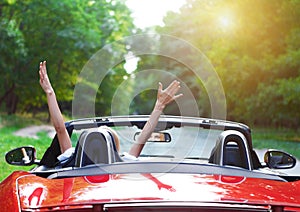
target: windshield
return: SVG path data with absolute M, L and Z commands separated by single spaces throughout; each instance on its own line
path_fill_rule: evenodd
M 142 151 L 141 157 L 146 156 L 159 156 L 179 158 L 195 158 L 208 159 L 220 133 L 223 131 L 219 130 L 215 130 L 205 129 L 193 127 L 186 127 L 176 128 L 174 127 L 168 130 L 161 131 L 170 135 L 170 141 L 166 142 L 147 142 Z M 134 138 L 136 133 L 142 131 L 134 127 L 118 127 L 114 130 L 118 133 L 120 140 L 120 146 L 121 148 L 120 153 L 129 152 L 130 149 L 134 142 L 136 142 Z

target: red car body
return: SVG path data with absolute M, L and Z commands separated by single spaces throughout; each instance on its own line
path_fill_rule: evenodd
M 68 167 L 59 167 L 28 171 L 16 171 L 0 183 L 0 201 L 1 211 L 7 212 L 16 211 L 300 211 L 300 183 L 299 176 L 289 176 L 278 174 L 271 174 L 262 170 L 269 167 L 253 165 L 256 157 L 252 148 L 251 137 L 247 127 L 233 123 L 220 122 L 219 124 L 225 132 L 218 137 L 217 148 L 212 151 L 214 156 L 211 164 L 208 158 L 195 158 L 194 154 L 185 154 L 183 159 L 178 160 L 168 154 L 162 155 L 148 155 L 147 151 L 145 157 L 150 159 L 126 162 L 118 161 L 107 164 L 95 164 L 84 166 L 73 165 Z M 219 146 L 228 143 L 230 152 L 233 147 L 232 141 L 238 142 L 248 161 L 245 161 L 246 166 L 238 167 L 226 164 L 224 160 L 219 160 L 221 156 L 225 155 L 225 147 Z M 167 117 L 160 123 L 168 123 L 166 129 L 172 129 L 173 125 L 180 128 L 178 121 L 185 126 L 194 126 L 209 129 L 213 127 L 219 129 L 218 122 L 192 118 L 184 120 L 172 117 Z M 277 163 L 279 158 L 284 159 L 285 163 L 279 163 L 277 167 L 287 168 L 295 165 L 295 160 L 287 154 L 282 155 L 279 151 L 271 151 L 268 155 L 268 160 Z M 166 142 L 155 142 L 149 146 L 155 149 L 155 153 L 164 146 L 169 150 L 176 137 L 176 132 L 168 138 Z M 102 124 L 110 126 L 115 125 L 119 127 L 126 122 L 122 119 L 115 120 L 99 119 Z M 129 124 L 142 128 L 147 118 L 143 117 L 139 120 L 135 116 Z M 71 122 L 67 126 L 77 128 L 89 128 L 89 120 L 84 122 L 81 120 L 78 124 Z M 34 149 L 28 148 L 31 152 L 31 161 L 33 161 Z M 197 144 L 192 142 L 194 147 L 201 148 Z M 16 164 L 13 158 L 9 164 Z M 14 151 L 10 156 L 16 155 Z M 157 149 L 155 145 L 162 147 Z M 38 166 L 42 165 L 37 162 Z
M 15 172 L 0 184 L 0 193 L 1 211 L 30 211 L 34 210 L 43 211 L 54 211 L 82 209 L 82 211 L 94 211 L 98 208 L 101 211 L 110 205 L 123 204 L 130 205 L 139 203 L 141 207 L 147 203 L 157 203 L 156 205 L 166 204 L 166 205 L 180 208 L 185 203 L 191 207 L 198 205 L 203 207 L 208 205 L 234 209 L 240 207 L 246 209 L 262 208 L 275 210 L 278 209 L 285 211 L 300 211 L 300 181 L 287 183 L 287 182 L 274 181 L 262 179 L 257 179 L 234 176 L 209 175 L 195 174 L 157 174 L 154 176 L 147 176 L 136 174 L 123 174 L 90 176 L 60 179 L 45 179 L 26 172 Z

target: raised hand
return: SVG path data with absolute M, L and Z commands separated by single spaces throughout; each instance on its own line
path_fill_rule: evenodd
M 140 135 L 137 142 L 133 144 L 132 148 L 130 149 L 129 154 L 138 158 L 147 140 L 151 135 L 155 128 L 158 122 L 160 116 L 166 106 L 166 105 L 175 100 L 183 95 L 183 94 L 175 94 L 179 91 L 180 87 L 180 82 L 176 80 L 174 80 L 164 91 L 161 83 L 159 83 L 159 86 L 157 94 L 157 99 L 153 110 Z
M 72 147 L 72 144 L 69 136 L 67 131 L 65 127 L 63 116 L 58 105 L 55 93 L 50 82 L 49 78 L 47 74 L 46 63 L 46 61 L 44 61 L 39 63 L 39 73 L 40 79 L 39 81 L 42 88 L 45 92 L 47 96 L 47 101 L 50 115 L 52 122 L 57 134 L 60 147 L 61 153 L 63 153 L 67 150 Z
M 180 88 L 180 82 L 176 80 L 174 80 L 167 88 L 163 90 L 163 87 L 161 83 L 159 81 L 159 86 L 157 96 L 156 109 L 164 110 L 162 109 L 164 109 L 166 105 L 175 100 L 183 95 L 184 94 L 180 94 L 176 95 Z
M 40 79 L 39 81 L 41 86 L 45 92 L 45 93 L 49 94 L 53 93 L 53 89 L 47 74 L 46 63 L 46 61 L 42 61 L 44 62 L 40 62 L 39 69 L 39 73 Z

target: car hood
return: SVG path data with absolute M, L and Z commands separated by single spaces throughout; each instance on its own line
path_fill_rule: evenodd
M 97 204 L 148 202 L 192 202 L 203 203 L 207 202 L 222 203 L 233 203 L 247 205 L 278 205 L 296 207 L 300 207 L 300 182 L 283 182 L 270 180 L 228 176 L 213 175 L 193 174 L 156 173 L 154 174 L 120 174 L 92 176 L 58 179 L 49 179 L 43 178 L 30 174 L 20 176 L 16 180 L 17 188 L 17 192 L 19 196 L 20 207 L 25 210 L 42 208 L 46 209 L 57 210 L 75 207 L 92 207 Z

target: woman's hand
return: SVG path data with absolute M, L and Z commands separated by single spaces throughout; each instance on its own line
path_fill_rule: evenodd
M 50 81 L 47 74 L 46 63 L 46 61 L 42 61 L 44 62 L 40 62 L 39 69 L 40 80 L 39 81 L 41 86 L 45 92 L 47 94 L 51 94 L 53 93 L 53 89 L 51 85 Z
M 72 147 L 72 144 L 69 136 L 65 126 L 63 117 L 57 102 L 56 96 L 53 89 L 48 76 L 47 74 L 46 65 L 46 61 L 42 61 L 44 62 L 40 62 L 39 69 L 39 73 L 40 79 L 39 81 L 42 88 L 45 92 L 47 95 L 47 101 L 50 115 L 52 122 L 57 134 L 60 147 L 61 153 L 63 153 L 67 150 Z
M 155 128 L 158 122 L 160 116 L 162 112 L 166 105 L 175 100 L 183 95 L 184 94 L 180 94 L 176 95 L 176 94 L 180 88 L 180 82 L 176 80 L 174 80 L 164 91 L 161 83 L 159 83 L 159 86 L 157 95 L 157 99 L 153 110 L 140 135 L 138 138 L 137 142 L 133 144 L 132 148 L 130 149 L 129 154 L 138 158 L 144 146 L 148 139 L 151 135 Z
M 176 95 L 180 88 L 180 82 L 176 80 L 175 80 L 164 90 L 163 91 L 162 83 L 159 82 L 159 86 L 157 95 L 157 99 L 155 107 L 155 110 L 160 110 L 162 111 L 165 107 L 166 105 L 175 100 L 183 95 L 184 94 L 180 94 Z

